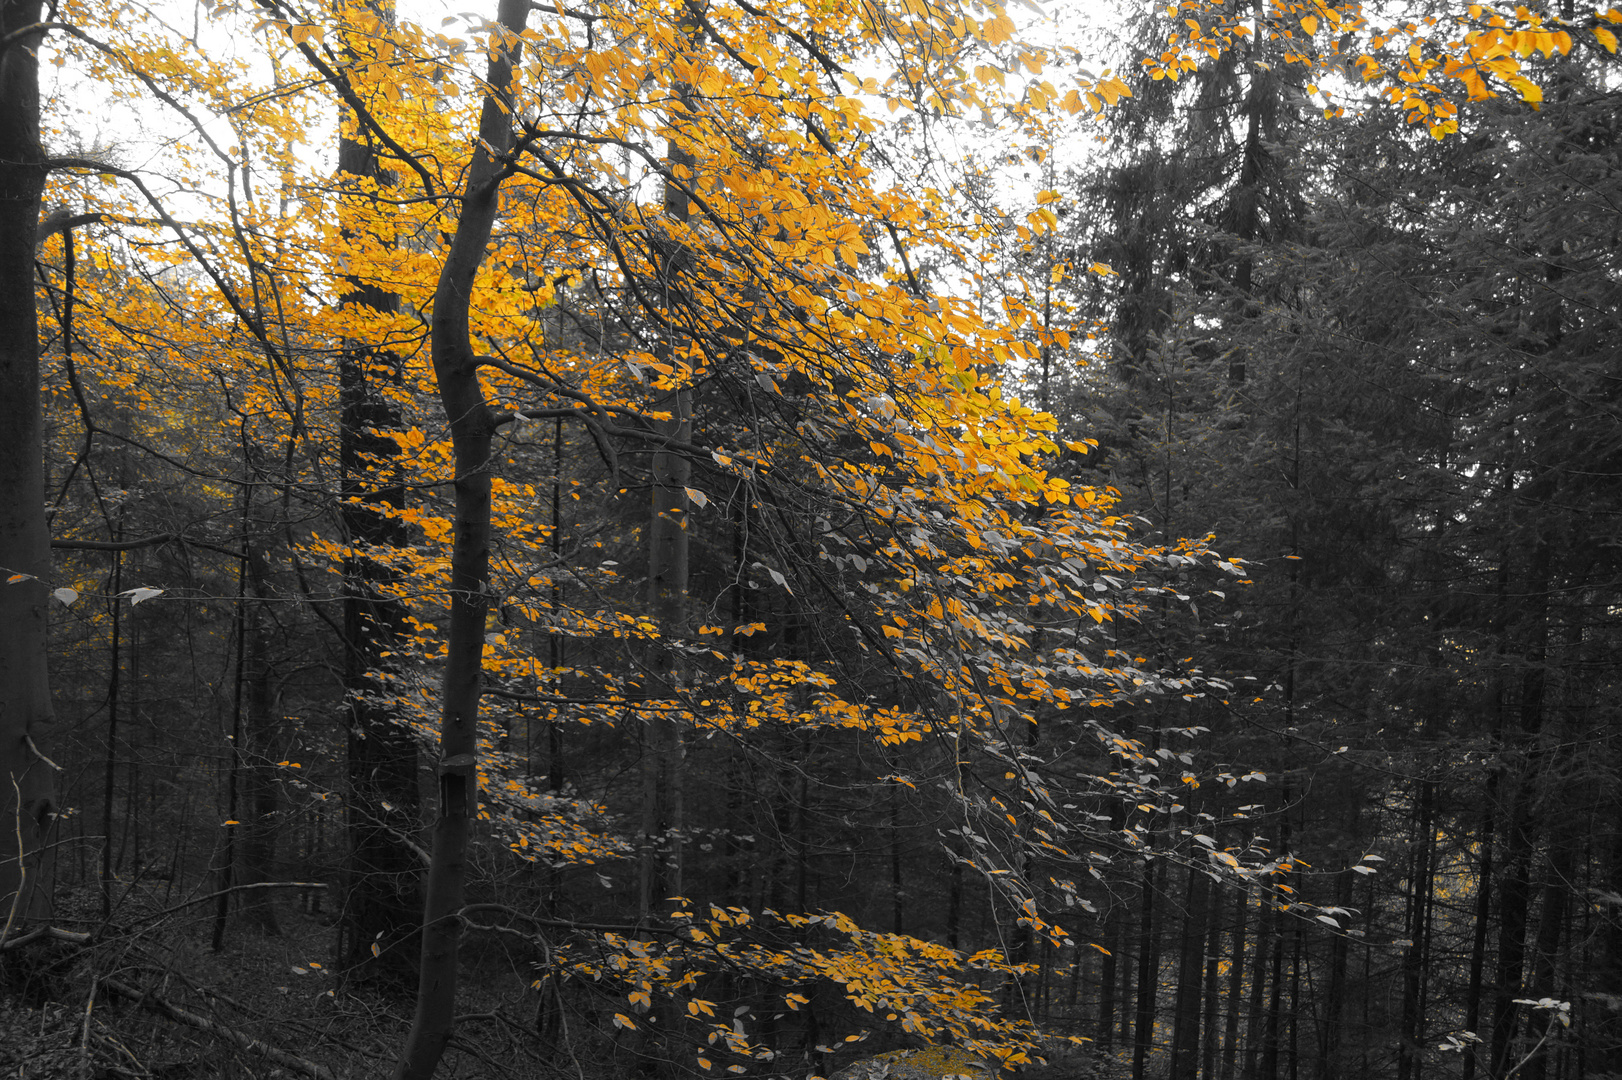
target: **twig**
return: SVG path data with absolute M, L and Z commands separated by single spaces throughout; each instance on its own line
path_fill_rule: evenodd
M 24 896 L 28 882 L 27 862 L 25 857 L 26 851 L 21 824 L 23 799 L 15 775 L 9 777 L 16 797 L 15 830 L 17 845 L 18 874 L 17 889 L 12 901 L 4 926 L 0 930 L 0 949 L 3 949 L 17 917 L 19 907 Z

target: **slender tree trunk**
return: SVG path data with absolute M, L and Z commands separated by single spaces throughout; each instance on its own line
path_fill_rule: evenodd
M 118 753 L 117 745 L 120 714 L 122 661 L 121 657 L 122 635 L 121 604 L 123 553 L 115 550 L 112 554 L 113 565 L 109 577 L 108 621 L 110 630 L 109 669 L 107 700 L 107 729 L 104 761 L 101 822 L 100 885 L 102 917 L 105 921 L 111 918 L 114 903 L 113 820 Z M 123 540 L 121 519 L 113 534 L 114 542 Z
M 1281 1046 L 1283 998 L 1283 963 L 1284 951 L 1281 918 L 1275 914 L 1271 953 L 1270 994 L 1266 1013 L 1260 1074 L 1261 1080 L 1277 1080 Z
M 1244 1076 L 1249 1080 L 1258 1080 L 1262 1075 L 1260 1068 L 1260 1053 L 1265 1042 L 1266 1002 L 1269 950 L 1277 947 L 1277 933 L 1280 917 L 1275 904 L 1267 894 L 1263 893 L 1255 938 L 1251 976 L 1251 995 L 1247 1019 Z
M 1316 1080 L 1337 1080 L 1340 1075 L 1340 1056 L 1347 1013 L 1346 994 L 1349 958 L 1349 938 L 1343 933 L 1338 933 L 1330 941 L 1328 994 L 1324 1003 L 1324 1018 L 1318 1033 L 1318 1052 L 1315 1073 Z M 1343 864 L 1337 879 L 1336 905 L 1349 909 L 1352 902 L 1352 886 L 1356 876 Z M 1357 813 L 1354 807 L 1352 825 L 1347 834 L 1357 836 Z
M 1143 868 L 1139 923 L 1135 1015 L 1133 1038 L 1133 1080 L 1144 1080 L 1148 1057 L 1152 1053 L 1160 957 L 1155 915 L 1157 859 L 1147 859 Z
M 1220 978 L 1220 951 L 1222 932 L 1222 899 L 1219 885 L 1211 882 L 1207 887 L 1207 925 L 1202 948 L 1204 953 L 1204 973 L 1202 995 L 1204 1000 L 1200 1074 L 1205 1080 L 1216 1080 L 1216 1066 L 1219 1043 L 1218 1017 L 1221 1003 Z
M 646 919 L 661 899 L 681 894 L 684 815 L 682 689 L 684 674 L 678 651 L 669 643 L 685 631 L 689 562 L 691 464 L 683 451 L 661 446 L 653 452 L 649 563 L 649 607 L 661 637 L 651 661 L 649 696 L 661 703 L 649 711 L 643 761 L 643 847 L 640 871 L 640 912 Z M 673 378 L 676 383 L 657 405 L 664 416 L 655 423 L 659 434 L 680 444 L 691 441 L 692 391 L 687 377 L 678 363 Z M 689 201 L 679 184 L 667 177 L 663 191 L 663 208 L 670 220 L 685 224 L 690 218 Z M 679 244 L 660 271 L 668 306 L 672 293 L 680 289 L 688 260 Z M 694 173 L 692 157 L 672 138 L 667 141 L 666 158 L 671 176 L 691 179 Z M 669 364 L 676 355 L 675 343 L 667 339 L 660 344 L 661 357 Z M 690 18 L 683 18 L 683 33 L 690 39 L 699 31 Z M 690 91 L 678 82 L 674 93 L 685 101 Z
M 1185 909 L 1179 949 L 1178 973 L 1173 1012 L 1174 1025 L 1169 1073 L 1170 1080 L 1195 1080 L 1198 1074 L 1200 1055 L 1200 1013 L 1206 914 L 1206 876 L 1197 869 L 1189 869 Z
M 1495 770 L 1488 775 L 1479 837 L 1480 861 L 1476 878 L 1476 894 L 1471 952 L 1466 997 L 1465 1031 L 1480 1032 L 1480 1013 L 1483 996 L 1483 982 L 1492 902 L 1494 829 L 1499 772 Z M 1474 1080 L 1478 1054 L 1476 1046 L 1470 1045 L 1464 1050 L 1461 1072 L 1462 1080 Z
M 1234 925 L 1231 937 L 1231 958 L 1228 979 L 1221 1072 L 1221 1080 L 1234 1080 L 1236 1069 L 1240 1019 L 1243 1003 L 1246 944 L 1246 931 L 1249 903 L 1248 892 L 1236 889 Z
M 243 764 L 243 715 L 249 609 L 247 594 L 252 541 L 249 527 L 255 486 L 251 481 L 242 484 L 243 503 L 240 536 L 244 554 L 239 560 L 234 629 L 235 647 L 231 728 L 228 740 L 224 830 L 214 866 L 216 895 L 211 942 L 211 949 L 218 954 L 224 947 L 231 904 L 231 893 L 238 860 L 240 794 Z
M 1398 1080 L 1418 1080 L 1422 1066 L 1423 1038 L 1422 989 L 1431 898 L 1433 893 L 1434 828 L 1432 823 L 1435 783 L 1426 779 L 1421 784 L 1417 809 L 1416 840 L 1410 863 L 1406 930 L 1409 942 L 1402 959 L 1403 985 L 1401 1032 L 1398 1050 Z
M 680 715 L 682 672 L 676 650 L 662 640 L 650 662 L 649 708 L 643 759 L 642 854 L 640 872 L 640 908 L 643 918 L 652 914 L 660 901 L 682 892 L 683 760 L 684 752 Z M 688 526 L 690 463 L 681 451 L 658 450 L 654 456 L 649 553 L 650 565 L 650 608 L 662 637 L 673 640 L 684 629 L 688 571 Z M 669 415 L 658 423 L 662 433 L 675 441 L 689 442 L 691 430 L 691 391 L 684 385 L 667 396 L 664 406 Z
M 51 568 L 45 496 L 34 263 L 41 198 L 46 172 L 40 139 L 37 52 L 43 34 L 21 32 L 41 21 L 41 0 L 12 0 L 0 7 L 0 35 L 7 43 L 0 52 L 0 831 L 8 838 L 0 847 L 0 939 L 12 932 L 20 919 L 48 917 L 49 895 L 37 857 L 54 815 L 54 779 L 34 744 L 52 720 L 47 661 L 47 609 Z
M 1504 877 L 1499 887 L 1499 941 L 1495 1004 L 1491 1040 L 1493 1076 L 1499 1076 L 1514 1063 L 1514 1032 L 1517 1025 L 1517 999 L 1523 997 L 1522 984 L 1527 947 L 1526 936 L 1531 891 L 1530 876 L 1536 829 L 1533 812 L 1536 794 L 1537 749 L 1533 741 L 1541 728 L 1547 677 L 1548 618 L 1547 613 L 1550 564 L 1549 543 L 1541 540 L 1533 552 L 1529 589 L 1533 602 L 1532 623 L 1520 688 L 1519 724 L 1523 750 L 1519 755 L 1518 774 L 1513 786 L 1505 838 Z
M 433 1075 L 454 1031 L 457 970 L 470 824 L 478 810 L 477 769 L 477 729 L 488 596 L 491 520 L 491 450 L 497 421 L 483 395 L 470 337 L 469 304 L 474 278 L 484 259 L 497 214 L 501 158 L 514 144 L 511 122 L 511 81 L 530 4 L 525 0 L 499 0 L 496 23 L 507 43 L 492 43 L 477 141 L 465 183 L 457 226 L 436 289 L 430 327 L 431 355 L 441 399 L 452 436 L 455 504 L 450 590 L 450 622 L 444 681 L 439 762 L 439 806 L 425 895 L 417 1001 L 411 1029 L 395 1070 L 395 1080 L 426 1080 Z
M 274 866 L 281 829 L 282 797 L 279 762 L 284 759 L 285 734 L 277 706 L 271 661 L 272 635 L 265 603 L 268 592 L 268 562 L 263 546 L 251 545 L 248 550 L 249 595 L 247 599 L 244 725 L 242 736 L 243 823 L 236 880 L 243 885 L 275 880 Z M 241 911 L 265 936 L 281 936 L 271 891 L 255 890 L 243 894 Z
M 1115 1023 L 1117 1007 L 1118 965 L 1117 953 L 1120 947 L 1120 935 L 1118 929 L 1121 918 L 1119 906 L 1106 899 L 1107 907 L 1104 918 L 1103 932 L 1105 951 L 1102 956 L 1100 965 L 1098 1018 L 1095 1031 L 1095 1040 L 1100 1052 L 1106 1054 L 1113 1048 Z

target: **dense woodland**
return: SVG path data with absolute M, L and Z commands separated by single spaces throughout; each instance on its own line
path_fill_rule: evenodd
M 1044 1078 L 1570 1080 L 1622 1076 L 1622 546 L 1622 110 L 1614 9 L 1232 0 L 1043 9 L 978 1 L 500 0 L 486 12 L 394 10 L 389 0 L 125 5 L 0 1 L 0 573 L 0 995 L 0 1066 L 16 1077 L 822 1077 L 879 1052 L 950 1044 L 970 1061 Z

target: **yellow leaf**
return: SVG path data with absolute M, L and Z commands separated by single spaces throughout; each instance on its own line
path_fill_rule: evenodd
M 1618 44 L 1616 36 L 1610 30 L 1596 25 L 1593 30 L 1596 40 L 1611 53 L 1616 53 Z
M 1318 25 L 1318 21 L 1316 16 L 1308 15 L 1301 18 L 1300 23 L 1301 27 L 1309 37 L 1315 35 Z

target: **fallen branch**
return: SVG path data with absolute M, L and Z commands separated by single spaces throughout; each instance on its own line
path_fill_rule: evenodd
M 335 1080 L 332 1073 L 324 1066 L 273 1047 L 231 1028 L 173 1004 L 153 994 L 147 993 L 113 978 L 105 977 L 101 979 L 101 986 L 115 994 L 178 1023 L 203 1031 L 246 1052 L 258 1055 L 271 1063 L 302 1074 L 316 1080 Z
M 49 926 L 40 928 L 6 941 L 0 945 L 0 952 L 20 948 L 34 941 L 44 938 L 50 938 L 77 944 L 85 944 L 91 940 L 92 934 L 84 932 L 76 932 Z

